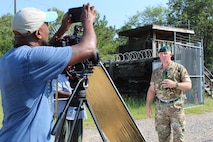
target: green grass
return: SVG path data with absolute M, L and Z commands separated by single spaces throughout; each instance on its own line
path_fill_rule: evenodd
M 146 100 L 144 98 L 130 97 L 123 97 L 124 102 L 125 102 L 127 107 L 134 119 L 138 120 L 139 119 L 145 119 L 147 118 L 146 113 L 146 107 L 145 109 Z M 154 107 L 152 104 L 152 110 L 154 111 Z M 154 114 L 154 112 L 152 113 Z
M 209 96 L 206 96 L 204 100 L 204 102 L 205 100 L 204 105 L 190 106 L 186 106 L 185 109 L 185 113 L 188 114 L 200 114 L 208 112 L 212 112 L 213 110 L 213 98 Z
M 123 99 L 125 103 L 128 108 L 128 109 L 132 116 L 135 120 L 144 119 L 146 119 L 147 118 L 145 108 L 145 99 L 140 98 L 128 97 L 123 97 Z M 188 114 L 200 114 L 208 112 L 212 112 L 213 110 L 213 98 L 209 96 L 205 96 L 204 103 L 204 105 L 185 106 L 185 113 Z M 84 126 L 87 127 L 95 127 L 94 121 L 93 120 L 88 110 L 87 111 L 88 118 L 84 120 Z M 0 129 L 2 126 L 1 121 L 2 123 L 3 114 L 1 104 L 1 96 L 0 99 Z M 154 117 L 154 106 L 152 105 L 153 114 L 152 117 Z
M 147 118 L 146 114 L 145 105 L 145 99 L 129 98 L 124 98 L 125 101 L 127 106 L 134 118 L 135 119 L 145 119 Z M 209 96 L 205 96 L 204 101 L 204 105 L 195 105 L 189 106 L 185 105 L 184 108 L 186 114 L 200 114 L 208 112 L 212 112 L 213 110 L 213 98 Z M 154 117 L 155 109 L 154 110 L 154 105 L 152 105 L 152 111 L 153 109 L 152 117 Z
M 145 105 L 145 99 L 140 98 L 128 97 L 123 97 L 123 99 L 126 104 L 126 105 L 132 116 L 135 120 L 146 119 L 147 119 Z M 200 114 L 208 112 L 212 112 L 213 110 L 213 98 L 209 96 L 206 96 L 204 100 L 206 100 L 205 101 L 204 105 L 203 105 L 185 106 L 184 109 L 186 114 Z M 84 120 L 84 126 L 89 127 L 93 127 L 95 126 L 91 116 L 90 116 L 89 112 L 87 112 L 88 116 L 88 118 Z M 155 112 L 154 105 L 152 105 L 152 111 L 153 109 L 152 117 L 154 117 Z

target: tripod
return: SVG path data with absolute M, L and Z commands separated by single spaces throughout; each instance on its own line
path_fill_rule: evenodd
M 83 76 L 78 82 L 73 92 L 73 95 L 69 97 L 69 98 L 63 110 L 60 114 L 57 121 L 56 122 L 52 130 L 51 134 L 54 135 L 55 135 L 55 142 L 57 142 L 61 133 L 64 123 L 68 109 L 72 100 L 75 95 L 78 95 L 78 100 L 79 102 L 76 113 L 71 130 L 69 135 L 68 142 L 70 142 L 71 138 L 72 138 L 74 129 L 81 109 L 81 107 L 85 102 L 86 106 L 90 112 L 91 115 L 94 121 L 100 135 L 103 141 L 103 142 L 107 142 L 107 140 L 103 132 L 100 127 L 100 126 L 90 105 L 86 97 L 86 89 L 88 86 L 88 80 L 87 76 Z

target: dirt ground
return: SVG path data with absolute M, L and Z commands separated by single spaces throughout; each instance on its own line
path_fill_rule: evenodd
M 196 115 L 186 115 L 186 121 L 185 138 L 185 142 L 213 142 L 213 112 L 209 112 L 207 113 Z M 154 119 L 152 118 L 153 119 L 149 119 L 137 120 L 135 121 L 142 134 L 146 140 L 146 142 L 158 142 L 158 139 L 157 134 L 154 127 Z M 84 131 L 83 142 L 102 142 L 102 140 L 98 131 L 96 128 L 90 129 L 86 129 L 85 127 Z

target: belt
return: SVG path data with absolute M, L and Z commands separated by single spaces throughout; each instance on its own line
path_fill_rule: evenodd
M 179 100 L 181 98 L 177 97 L 179 98 L 168 99 L 170 100 L 165 100 L 157 98 L 157 100 L 161 103 L 167 104 L 175 102 Z

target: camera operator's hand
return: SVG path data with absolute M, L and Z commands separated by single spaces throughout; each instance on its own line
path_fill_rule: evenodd
M 89 24 L 93 24 L 95 21 L 96 15 L 96 11 L 94 6 L 90 6 L 89 2 L 87 5 L 83 5 L 83 8 L 81 16 L 81 20 L 83 24 L 88 23 Z
M 62 24 L 61 26 L 65 32 L 69 30 L 71 26 L 72 23 L 71 20 L 72 15 L 70 14 L 69 13 L 70 12 L 65 13 L 64 17 L 63 15 Z
M 49 42 L 50 44 L 55 42 L 55 38 L 60 39 L 62 39 L 65 32 L 67 32 L 70 28 L 72 24 L 71 19 L 71 13 L 70 15 L 68 11 L 67 13 L 65 13 L 62 20 L 62 24 L 58 30 L 55 34 L 51 39 Z
M 90 6 L 89 2 L 87 5 L 83 5 L 82 13 L 81 16 L 81 20 L 83 25 L 84 31 L 83 30 L 83 35 L 79 43 L 72 46 L 72 57 L 70 60 L 69 65 L 74 65 L 78 63 L 95 55 L 96 55 L 96 46 L 97 42 L 96 35 L 93 24 L 95 21 L 96 15 L 96 11 L 94 6 Z

